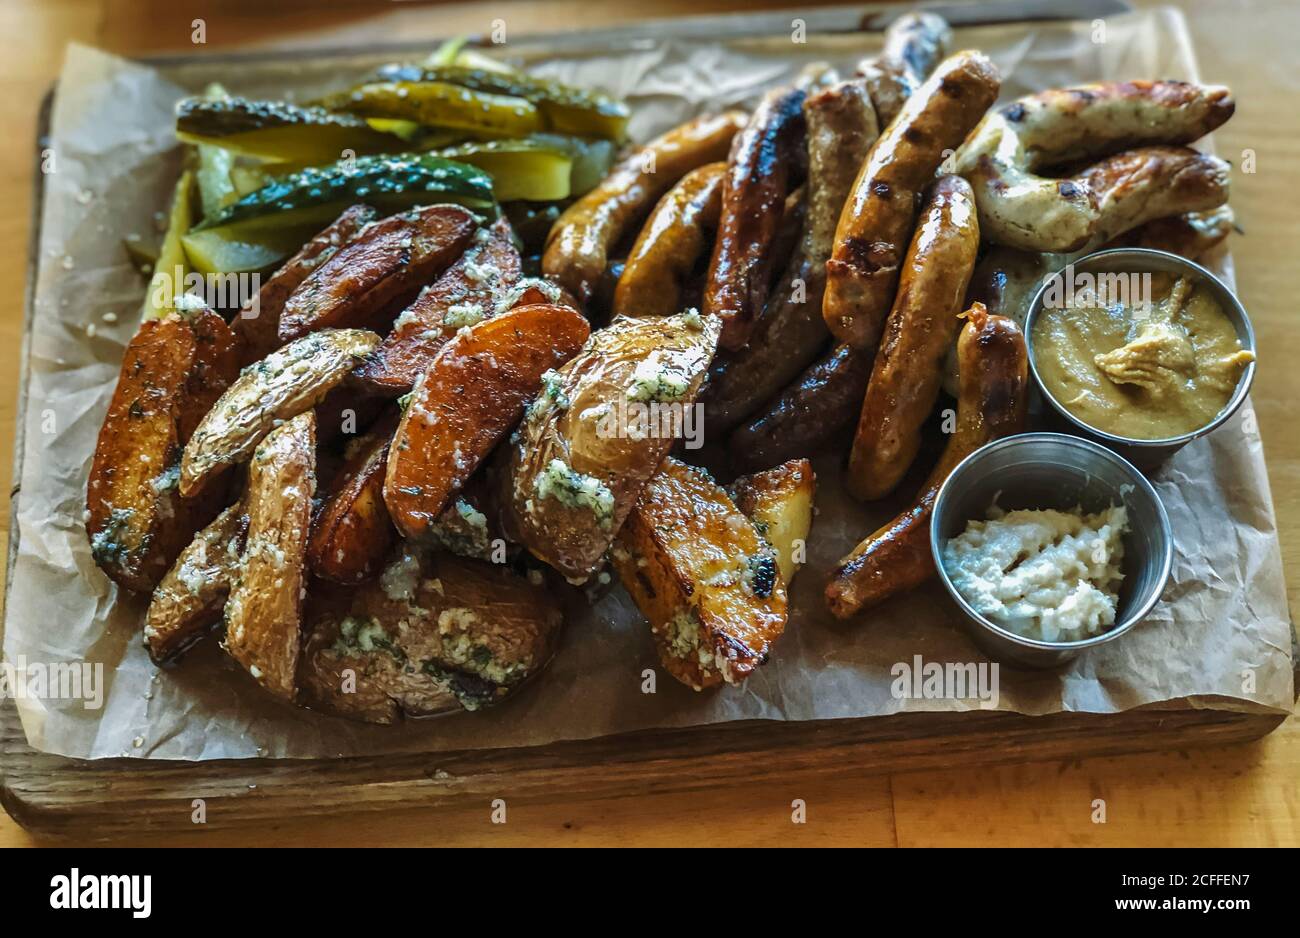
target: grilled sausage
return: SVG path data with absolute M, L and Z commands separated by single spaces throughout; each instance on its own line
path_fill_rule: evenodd
M 729 430 L 796 378 L 826 344 L 828 334 L 820 313 L 825 280 L 825 262 L 830 256 L 840 212 L 863 159 L 879 133 L 875 113 L 863 79 L 854 79 L 811 94 L 803 105 L 808 129 L 808 171 L 806 210 L 800 241 L 753 332 L 748 346 L 736 353 L 719 357 L 703 396 L 710 427 Z
M 839 565 L 828 583 L 825 594 L 830 612 L 842 620 L 920 584 L 936 573 L 930 549 L 930 517 L 939 488 L 958 463 L 977 448 L 997 438 L 1020 432 L 1024 425 L 1027 384 L 1027 354 L 1023 333 L 1010 319 L 988 314 L 979 303 L 970 310 L 959 340 L 961 378 L 957 426 L 937 464 L 923 486 L 916 503 L 861 542 Z
M 943 18 L 932 12 L 906 13 L 885 29 L 883 53 L 859 64 L 858 73 L 863 78 L 882 126 L 886 125 L 896 117 L 907 98 L 911 96 L 944 56 L 951 37 L 949 25 Z
M 1218 128 L 1232 115 L 1235 105 L 1228 88 L 1173 81 L 1110 82 L 1048 91 L 1022 98 L 988 116 L 955 155 L 954 168 L 974 186 L 983 237 L 997 243 L 1033 251 L 1068 252 L 1099 244 L 1121 233 L 1113 222 L 1106 222 L 1105 193 L 1092 191 L 1096 183 L 1113 190 L 1123 168 L 1130 172 L 1142 167 L 1141 162 L 1112 164 L 1097 174 L 1087 173 L 1067 179 L 1043 177 L 1038 171 L 1081 161 L 1088 162 L 1137 147 L 1185 145 Z M 1215 205 L 1183 205 L 1164 214 L 1211 208 Z
M 1107 243 L 1104 247 L 1142 247 L 1168 251 L 1195 260 L 1212 251 L 1225 241 L 1234 228 L 1235 218 L 1232 209 L 1226 205 L 1206 212 L 1189 212 L 1151 221 Z
M 980 244 L 973 195 L 968 184 L 958 176 L 942 176 L 934 186 L 911 243 L 901 276 L 899 289 L 882 337 L 862 408 L 845 481 L 850 492 L 863 500 L 883 497 L 899 483 L 921 447 L 921 428 L 932 410 L 940 390 L 945 356 L 960 328 L 958 317 Z
M 1225 204 L 1228 199 L 1230 168 L 1222 159 L 1183 147 L 1146 147 L 1125 152 L 1101 161 L 1075 177 L 1095 196 L 1097 213 L 1088 238 L 1080 250 L 1089 251 L 1126 232 L 1148 222 L 1182 212 L 1212 210 Z
M 721 346 L 737 350 L 746 344 L 755 319 L 765 303 L 770 279 L 769 252 L 781 218 L 784 201 L 791 188 L 791 168 L 797 165 L 807 129 L 802 107 L 808 91 L 801 82 L 793 86 L 775 89 L 767 94 L 733 144 L 723 184 L 721 212 L 704 295 L 703 312 L 720 317 L 723 325 Z
M 728 111 L 721 114 L 701 116 L 658 137 L 620 162 L 603 182 L 566 209 L 550 230 L 542 260 L 542 272 L 558 282 L 585 305 L 605 270 L 610 250 L 651 208 L 656 201 L 687 172 L 705 164 L 725 159 L 733 138 L 745 124 L 747 117 L 742 111 Z
M 614 292 L 613 315 L 671 315 L 682 311 L 681 301 L 686 281 L 707 246 L 706 233 L 718 225 L 725 162 L 715 162 L 698 168 L 686 174 L 658 203 L 642 230 L 629 254 Z
M 799 380 L 778 397 L 762 415 L 736 429 L 729 441 L 732 465 L 741 472 L 752 472 L 771 467 L 793 458 L 801 458 L 812 454 L 848 432 L 852 426 L 870 376 L 873 356 L 840 344 L 805 371 Z
M 863 350 L 874 350 L 892 301 L 905 248 L 916 219 L 916 195 L 930 183 L 947 150 L 957 148 L 996 97 L 1000 82 L 993 64 L 979 52 L 965 51 L 946 59 L 908 102 L 891 125 L 882 133 L 865 160 L 839 221 L 832 258 L 828 263 L 823 315 L 828 328 L 839 339 Z

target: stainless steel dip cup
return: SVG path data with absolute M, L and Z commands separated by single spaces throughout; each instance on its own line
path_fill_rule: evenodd
M 1053 667 L 1070 660 L 1086 649 L 1115 640 L 1146 616 L 1159 600 L 1171 570 L 1173 541 L 1169 519 L 1155 489 L 1136 467 L 1106 447 L 1072 435 L 1052 433 L 1029 433 L 1000 439 L 975 451 L 957 466 L 937 493 L 931 520 L 931 548 L 941 581 L 964 614 L 968 631 L 981 650 L 996 660 L 1031 668 Z M 1091 514 L 1122 503 L 1128 510 L 1129 531 L 1124 535 L 1123 579 L 1114 627 L 1099 635 L 1074 642 L 1046 642 L 1023 637 L 1001 627 L 976 612 L 957 591 L 943 567 L 943 548 L 947 541 L 963 532 L 971 520 L 984 520 L 994 502 L 1002 509 L 1080 509 Z
M 1061 419 L 1087 436 L 1114 450 L 1144 470 L 1153 470 L 1188 443 L 1213 431 L 1230 419 L 1246 399 L 1255 375 L 1256 363 L 1252 361 L 1243 373 L 1232 396 L 1217 416 L 1207 424 L 1189 433 L 1164 439 L 1145 440 L 1121 436 L 1095 428 L 1076 417 L 1052 395 L 1038 372 L 1034 342 L 1035 325 L 1052 285 L 1053 277 L 1046 277 L 1029 305 L 1025 323 L 1025 330 L 1030 370 L 1039 393 Z M 1247 313 L 1235 295 L 1224 283 L 1203 267 L 1182 257 L 1165 251 L 1142 248 L 1123 248 L 1096 252 L 1080 259 L 1066 269 L 1078 274 L 1162 272 L 1193 277 L 1213 293 L 1224 313 L 1235 327 L 1242 349 L 1257 352 L 1254 333 Z

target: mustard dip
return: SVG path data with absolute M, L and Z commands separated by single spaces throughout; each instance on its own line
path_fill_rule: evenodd
M 1035 367 L 1045 387 L 1066 410 L 1088 426 L 1117 436 L 1146 440 L 1166 439 L 1193 432 L 1209 424 L 1228 403 L 1244 370 L 1254 359 L 1253 353 L 1242 349 L 1235 328 L 1210 290 L 1192 279 L 1153 272 L 1146 302 L 1103 304 L 1095 293 L 1073 297 L 1073 303 L 1041 309 L 1036 318 L 1032 335 Z

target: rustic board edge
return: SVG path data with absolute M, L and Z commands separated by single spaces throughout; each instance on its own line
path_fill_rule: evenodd
M 1062 713 L 1037 717 L 1006 713 L 924 713 L 811 722 L 760 721 L 638 733 L 532 747 L 314 760 L 145 761 L 132 759 L 74 760 L 35 751 L 27 745 L 11 701 L 0 714 L 0 803 L 20 825 L 36 834 L 87 839 L 193 830 L 194 799 L 204 799 L 207 830 L 275 823 L 288 817 L 458 806 L 500 798 L 522 802 L 591 799 L 706 789 L 728 784 L 820 775 L 867 775 L 1092 757 L 1232 744 L 1258 739 L 1282 724 L 1287 714 L 1200 709 L 1140 709 L 1117 714 Z

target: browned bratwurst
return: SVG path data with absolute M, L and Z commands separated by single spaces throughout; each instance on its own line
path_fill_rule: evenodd
M 853 79 L 809 95 L 804 105 L 808 136 L 808 169 L 806 213 L 798 244 L 746 346 L 716 362 L 703 396 L 711 428 L 730 430 L 797 377 L 826 344 L 829 335 L 821 316 L 826 261 L 830 256 L 839 215 L 863 159 L 879 133 L 874 110 L 863 79 Z
M 921 430 L 938 397 L 946 355 L 961 326 L 958 317 L 979 249 L 979 232 L 972 188 L 961 177 L 947 175 L 935 182 L 914 235 L 902 270 L 898 292 L 884 330 L 865 397 L 850 458 L 846 484 L 852 494 L 865 500 L 883 497 L 899 483 L 921 447 Z
M 672 315 L 682 311 L 681 302 L 686 281 L 707 246 L 706 233 L 718 225 L 725 163 L 720 161 L 702 166 L 688 173 L 662 197 L 645 224 L 627 258 L 615 289 L 612 311 L 614 315 Z
M 861 542 L 834 572 L 824 592 L 829 609 L 838 618 L 847 619 L 863 609 L 918 586 L 936 573 L 930 549 L 930 517 L 939 488 L 958 463 L 977 448 L 997 438 L 1020 432 L 1024 426 L 1027 385 L 1027 353 L 1023 334 L 1012 320 L 987 313 L 980 303 L 970 310 L 957 344 L 961 376 L 957 426 L 937 464 L 923 486 L 916 503 Z
M 850 430 L 870 376 L 872 356 L 839 344 L 827 355 L 812 365 L 758 417 L 736 429 L 729 439 L 731 463 L 739 471 L 752 472 L 778 465 L 790 459 L 808 456 Z
M 876 142 L 863 165 L 839 220 L 833 257 L 827 264 L 827 283 L 822 312 L 828 328 L 837 338 L 861 349 L 874 349 L 893 299 L 903 255 L 915 221 L 917 194 L 929 184 L 947 151 L 957 148 L 996 98 L 999 86 L 998 74 L 991 61 L 978 52 L 962 51 L 944 61 L 908 102 Z
M 877 56 L 863 61 L 857 69 L 865 82 L 881 124 L 886 125 L 896 117 L 905 101 L 920 85 L 944 56 L 951 36 L 950 26 L 940 15 L 924 12 L 903 14 L 885 30 L 883 51 Z
M 744 127 L 748 117 L 741 111 L 728 111 L 721 114 L 700 116 L 658 137 L 622 160 L 598 186 L 567 208 L 550 230 L 542 259 L 542 272 L 557 281 L 585 305 L 606 269 L 609 251 L 652 207 L 655 202 L 686 173 L 702 165 L 726 159 L 733 137 Z
M 791 171 L 800 161 L 806 130 L 803 106 L 807 91 L 804 81 L 793 86 L 775 89 L 767 94 L 733 144 L 723 184 L 721 213 L 704 294 L 703 312 L 720 317 L 723 326 L 721 346 L 734 350 L 745 346 L 754 322 L 765 303 L 770 281 L 770 250 L 781 220 L 783 204 L 791 188 Z
M 1144 247 L 1168 251 L 1195 260 L 1216 248 L 1225 241 L 1234 228 L 1235 218 L 1232 209 L 1226 205 L 1217 209 L 1203 212 L 1188 212 L 1154 220 L 1128 232 L 1106 244 L 1103 248 L 1126 247 Z

